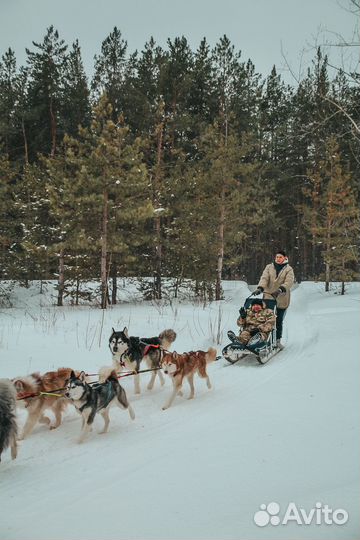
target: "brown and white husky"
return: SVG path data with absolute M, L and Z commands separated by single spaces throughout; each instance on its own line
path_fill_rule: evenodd
M 162 408 L 164 410 L 171 406 L 177 394 L 182 395 L 182 389 L 183 379 L 187 378 L 190 388 L 190 395 L 188 399 L 194 398 L 194 386 L 193 379 L 196 372 L 202 378 L 206 379 L 207 387 L 211 389 L 211 383 L 206 370 L 207 364 L 216 360 L 216 349 L 210 348 L 206 352 L 201 350 L 188 352 L 181 354 L 174 352 L 164 352 L 161 364 L 164 372 L 171 378 L 173 385 L 173 391 L 168 401 Z
M 55 429 L 62 423 L 62 414 L 70 402 L 62 396 L 66 382 L 69 378 L 72 371 L 72 368 L 60 368 L 56 371 L 48 372 L 42 375 L 37 372 L 28 376 L 16 378 L 12 381 L 15 387 L 17 394 L 17 404 L 25 406 L 28 414 L 20 439 L 26 438 L 32 431 L 38 422 L 49 425 L 50 429 Z M 50 420 L 44 413 L 46 409 L 52 410 L 55 416 L 55 423 L 52 425 Z M 41 392 L 60 394 L 61 396 L 53 395 L 42 395 Z

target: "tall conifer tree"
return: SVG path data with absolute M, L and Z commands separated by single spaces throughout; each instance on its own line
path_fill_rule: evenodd
M 26 49 L 30 76 L 28 91 L 29 109 L 28 128 L 29 134 L 28 138 L 30 155 L 33 160 L 38 152 L 54 156 L 59 142 L 59 134 L 62 130 L 60 113 L 61 107 L 61 89 L 67 46 L 52 25 L 50 25 L 42 43 L 33 42 L 36 51 Z

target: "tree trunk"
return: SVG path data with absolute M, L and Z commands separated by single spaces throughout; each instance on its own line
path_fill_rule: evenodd
M 78 277 L 76 280 L 76 288 L 75 305 L 78 306 L 79 304 L 79 295 L 80 281 Z
M 326 246 L 326 250 L 325 271 L 325 291 L 328 292 L 330 288 L 330 277 L 331 279 L 330 272 L 331 250 L 331 230 L 332 224 L 330 219 L 328 219 L 327 222 L 327 227 Z M 330 196 L 330 205 L 332 202 L 332 200 Z
M 50 152 L 51 157 L 55 157 L 56 145 L 56 118 L 53 109 L 53 101 L 51 97 L 50 99 L 50 115 L 51 135 L 51 154 Z
M 302 243 L 303 244 L 302 255 L 303 262 L 302 269 L 302 274 L 301 278 L 306 280 L 308 279 L 309 271 L 308 254 L 309 244 L 306 237 L 304 233 L 301 233 L 304 235 L 304 239 Z
M 21 122 L 23 138 L 24 142 L 24 157 L 25 165 L 28 165 L 29 162 L 28 145 L 25 127 L 24 118 L 22 118 Z
M 162 298 L 162 249 L 161 226 L 161 217 L 157 213 L 154 219 L 155 243 L 155 296 L 158 300 Z M 154 181 L 154 209 L 160 208 L 160 192 L 161 172 L 161 168 L 163 148 L 163 143 L 164 121 L 161 121 L 158 131 L 157 160 Z
M 312 244 L 312 249 L 311 258 L 312 256 L 311 265 L 311 279 L 315 279 L 316 275 L 316 251 L 317 253 L 315 237 L 313 235 Z
M 111 301 L 112 305 L 116 305 L 117 301 L 117 278 L 116 271 L 116 267 L 115 263 L 112 267 L 113 270 L 112 275 L 112 292 Z
M 107 235 L 108 213 L 108 192 L 105 190 L 103 194 L 103 214 L 102 223 L 101 246 L 101 309 L 106 309 L 107 305 Z
M 155 221 L 155 238 L 156 236 L 155 245 L 155 294 L 157 299 L 162 299 L 162 252 L 161 229 L 161 218 L 156 216 Z
M 330 289 L 330 265 L 327 261 L 325 264 L 325 290 L 327 293 Z
M 64 263 L 64 252 L 63 247 L 60 251 L 59 260 L 59 266 L 58 287 L 58 291 L 57 306 L 59 307 L 63 306 L 63 297 L 65 285 Z
M 225 213 L 225 185 L 223 185 L 221 190 L 220 207 L 220 214 L 218 234 L 219 244 L 217 263 L 216 283 L 215 294 L 215 300 L 221 300 L 221 285 L 223 265 L 224 251 L 224 235 Z
M 176 277 L 175 281 L 174 296 L 176 298 L 178 298 L 178 294 L 179 288 L 182 282 L 183 276 L 183 271 L 184 269 L 182 265 L 180 272 Z

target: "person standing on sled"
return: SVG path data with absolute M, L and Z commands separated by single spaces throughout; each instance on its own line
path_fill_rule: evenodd
M 242 329 L 237 339 L 243 346 L 247 345 L 247 349 L 260 349 L 264 346 L 269 334 L 275 326 L 276 317 L 273 311 L 267 308 L 265 302 L 259 299 L 253 299 L 250 307 L 246 310 L 243 306 L 240 310 L 240 315 L 237 321 L 237 325 L 241 327 Z M 251 340 L 256 334 L 260 334 L 259 338 L 254 345 L 251 345 Z M 231 339 L 230 332 L 228 334 Z
M 278 250 L 275 255 L 274 261 L 266 266 L 260 278 L 257 288 L 253 293 L 254 296 L 263 293 L 264 299 L 276 298 L 277 302 L 276 332 L 277 346 L 280 350 L 284 348 L 281 341 L 283 330 L 283 323 L 286 311 L 290 302 L 290 290 L 294 282 L 294 272 L 292 268 L 289 264 L 287 254 L 282 250 Z

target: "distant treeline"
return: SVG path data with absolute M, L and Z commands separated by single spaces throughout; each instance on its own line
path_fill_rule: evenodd
M 0 57 L 0 205 L 1 279 L 13 279 L 25 283 L 33 279 L 59 279 L 59 306 L 65 294 L 78 289 L 81 282 L 99 277 L 102 307 L 116 298 L 117 276 L 154 276 L 148 296 L 161 299 L 164 277 L 172 277 L 175 291 L 185 279 L 192 279 L 197 296 L 221 298 L 221 279 L 244 279 L 255 284 L 261 270 L 277 249 L 286 249 L 298 280 L 311 279 L 346 282 L 358 278 L 359 243 L 360 101 L 360 76 L 337 69 L 330 78 L 327 59 L 319 48 L 305 76 L 294 86 L 285 85 L 275 67 L 265 79 L 250 60 L 244 61 L 225 35 L 211 50 L 205 38 L 194 52 L 184 36 L 168 41 L 164 50 L 151 39 L 140 52 L 130 53 L 120 31 L 116 27 L 103 42 L 94 64 L 94 77 L 89 81 L 84 70 L 79 42 L 68 47 L 51 26 L 41 43 L 33 42 L 32 49 L 27 49 L 27 66 L 18 67 L 11 48 Z M 111 280 L 112 299 L 107 287 Z

